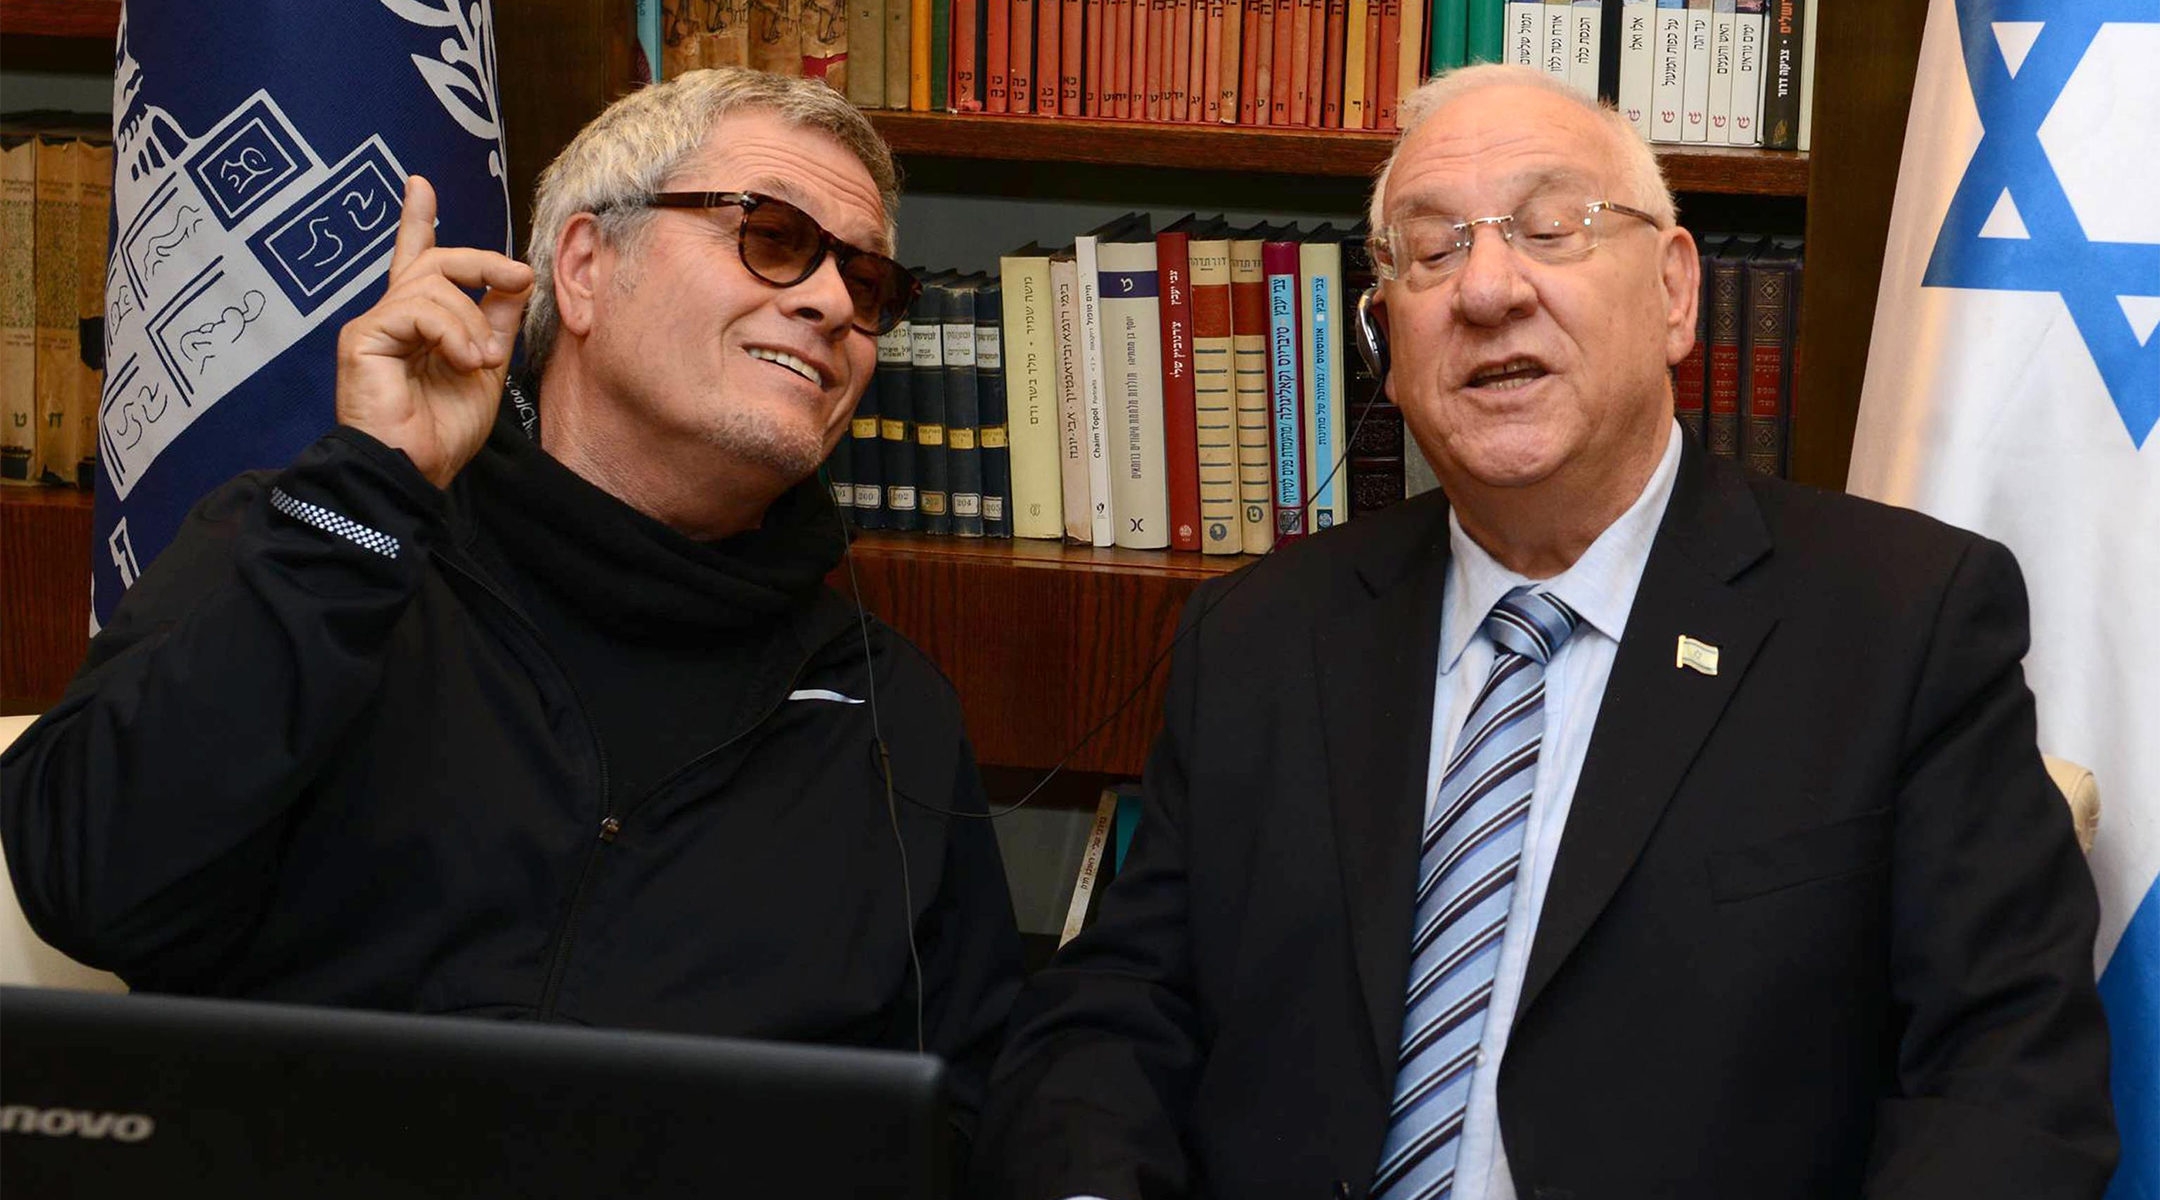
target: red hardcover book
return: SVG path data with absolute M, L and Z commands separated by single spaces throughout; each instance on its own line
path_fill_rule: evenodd
M 1204 68 L 1200 112 L 1196 119 L 1209 123 L 1221 123 L 1227 114 L 1230 120 L 1235 121 L 1239 23 L 1242 19 L 1242 6 L 1234 0 L 1205 0 L 1207 13 Z
M 1310 87 L 1310 71 L 1319 48 L 1314 45 L 1311 36 L 1315 15 L 1321 10 L 1316 0 L 1294 0 L 1292 11 L 1290 98 L 1287 123 L 1294 126 L 1309 126 L 1306 110 L 1315 90 Z
M 1269 329 L 1269 401 L 1274 462 L 1275 537 L 1278 545 L 1306 534 L 1305 492 L 1309 481 L 1305 465 L 1302 313 L 1299 241 L 1268 240 L 1262 245 L 1262 265 L 1267 281 Z M 1295 226 L 1272 231 L 1273 236 L 1296 238 Z
M 1316 128 L 1323 127 L 1327 16 L 1328 0 L 1309 0 L 1307 7 L 1310 42 L 1310 56 L 1308 60 L 1305 124 Z
M 1164 92 L 1164 120 L 1181 124 L 1189 119 L 1187 107 L 1191 73 L 1193 0 L 1170 0 L 1166 10 L 1166 52 L 1168 56 Z
M 1381 128 L 1377 123 L 1378 88 L 1380 75 L 1382 5 L 1381 0 L 1369 0 L 1365 12 L 1366 31 L 1365 40 L 1365 65 L 1362 97 L 1366 123 L 1364 127 L 1370 129 Z
M 1099 19 L 1100 0 L 1046 0 L 1046 3 L 1057 2 L 1060 10 L 1058 43 L 1053 76 L 1057 81 L 1057 103 L 1053 111 L 1064 116 L 1079 116 L 1094 111 L 1093 90 L 1086 85 L 1087 54 L 1091 48 L 1099 53 L 1099 41 L 1091 45 L 1087 32 L 1089 21 Z
M 984 55 L 983 110 L 990 113 L 1004 113 L 1010 111 L 1008 100 L 1008 78 L 1010 43 L 1010 5 L 1002 0 L 982 0 L 988 11 L 985 25 L 986 43 Z
M 1210 43 L 1208 34 L 1211 18 L 1211 5 L 1208 0 L 1189 0 L 1187 51 L 1187 66 L 1185 86 L 1186 121 L 1198 124 L 1206 119 L 1208 87 L 1208 69 L 1214 60 L 1216 50 Z
M 1743 377 L 1742 459 L 1751 470 L 1780 478 L 1785 474 L 1791 414 L 1791 326 L 1797 311 L 1800 264 L 1800 240 L 1791 236 L 1771 239 L 1745 267 L 1744 280 L 1747 313 L 1742 342 L 1747 371 Z
M 1068 8 L 1067 38 L 1073 37 L 1077 28 L 1085 28 L 1085 45 L 1084 54 L 1068 58 L 1065 70 L 1073 70 L 1076 63 L 1082 82 L 1083 115 L 1094 117 L 1107 116 L 1105 91 L 1109 77 L 1104 65 L 1104 49 L 1108 42 L 1105 26 L 1109 23 L 1110 0 L 1082 0 L 1084 7 L 1084 21 L 1077 27 L 1069 20 L 1071 14 Z
M 1298 32 L 1303 28 L 1297 8 L 1297 0 L 1274 0 L 1274 21 L 1272 67 L 1269 89 L 1269 125 L 1287 126 L 1295 123 L 1294 111 L 1301 113 L 1301 97 L 1295 96 L 1301 86 L 1303 63 L 1296 58 L 1295 51 Z M 1299 100 L 1300 107 L 1293 111 L 1292 104 L 1294 98 Z
M 1376 6 L 1380 11 L 1378 72 L 1379 78 L 1376 99 L 1376 128 L 1383 130 L 1397 129 L 1398 80 L 1401 49 L 1401 0 L 1377 0 Z
M 1742 331 L 1746 321 L 1746 298 L 1744 294 L 1744 264 L 1761 243 L 1755 238 L 1733 238 L 1713 258 L 1710 279 L 1711 302 L 1707 367 L 1706 423 L 1709 451 L 1713 456 L 1736 460 L 1741 459 L 1740 416 Z
M 1163 102 L 1162 75 L 1166 0 L 1134 0 L 1141 8 L 1135 15 L 1134 64 L 1137 78 L 1134 93 L 1134 118 L 1147 121 L 1161 121 Z
M 952 0 L 949 108 L 959 112 L 982 112 L 982 81 L 977 74 L 979 42 L 978 32 L 981 0 Z
M 1198 221 L 1189 215 L 1156 235 L 1161 330 L 1167 498 L 1172 549 L 1200 550 L 1197 416 L 1192 357 L 1193 313 L 1189 262 L 1189 231 Z
M 1269 63 L 1272 53 L 1272 17 L 1274 0 L 1243 0 L 1244 14 L 1241 24 L 1242 52 L 1240 70 L 1240 92 L 1238 104 L 1238 123 L 1248 125 L 1267 124 L 1269 116 L 1266 92 L 1269 84 Z
M 1348 0 L 1326 0 L 1325 67 L 1322 96 L 1322 124 L 1329 128 L 1342 128 L 1344 124 L 1343 100 Z
M 1111 27 L 1106 34 L 1106 114 L 1117 119 L 1129 119 L 1134 115 L 1132 101 L 1135 84 L 1135 65 L 1132 54 L 1134 43 L 1134 0 L 1111 0 Z
M 1008 20 L 1009 30 L 1007 96 L 1008 112 L 1026 114 L 1034 110 L 1036 99 L 1033 73 L 1035 58 L 1034 0 L 1010 0 Z
M 1066 5 L 1056 0 L 1042 0 L 1038 10 L 1036 0 L 1012 0 L 1016 10 L 1023 6 L 1035 15 L 1035 40 L 1013 42 L 1013 52 L 1032 56 L 1032 71 L 1035 75 L 1035 92 L 1031 102 L 1044 117 L 1055 117 L 1058 112 L 1058 47 L 1065 38 L 1063 22 L 1057 22 Z

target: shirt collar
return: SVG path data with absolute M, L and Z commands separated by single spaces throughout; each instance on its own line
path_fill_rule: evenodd
M 1681 455 L 1682 435 L 1677 422 L 1671 425 L 1663 457 L 1633 504 L 1606 528 L 1567 570 L 1547 581 L 1534 581 L 1501 565 L 1464 531 L 1455 512 L 1448 513 L 1451 557 L 1443 604 L 1443 624 L 1440 665 L 1443 672 L 1451 671 L 1493 607 L 1512 588 L 1536 582 L 1571 606 L 1587 624 L 1617 643 L 1621 637 L 1648 555 L 1674 487 Z

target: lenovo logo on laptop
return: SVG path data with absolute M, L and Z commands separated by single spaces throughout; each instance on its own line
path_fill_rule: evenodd
M 96 1140 L 109 1139 L 120 1142 L 133 1143 L 145 1141 L 153 1135 L 156 1124 L 150 1116 L 136 1113 L 95 1112 L 61 1108 L 40 1108 L 24 1105 L 0 1105 L 0 1132 L 33 1134 L 50 1137 L 76 1137 Z

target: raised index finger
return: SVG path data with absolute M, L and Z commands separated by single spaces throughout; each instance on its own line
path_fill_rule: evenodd
M 436 195 L 430 183 L 417 173 L 407 178 L 401 218 L 389 271 L 394 279 L 418 256 L 435 245 L 434 226 L 437 209 Z

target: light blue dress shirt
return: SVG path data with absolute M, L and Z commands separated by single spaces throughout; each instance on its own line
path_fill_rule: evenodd
M 1449 514 L 1451 559 L 1442 597 L 1442 624 L 1426 790 L 1427 818 L 1462 720 L 1491 669 L 1496 649 L 1480 630 L 1486 613 L 1512 588 L 1531 582 L 1558 596 L 1582 616 L 1582 622 L 1545 667 L 1545 724 L 1520 863 L 1464 1124 L 1451 1200 L 1506 1200 L 1515 1194 L 1498 1129 L 1496 1090 L 1498 1070 L 1515 1014 L 1541 908 L 1606 685 L 1654 538 L 1671 497 L 1681 452 L 1681 430 L 1674 424 L 1662 460 L 1633 504 L 1561 575 L 1536 582 L 1503 567 L 1465 533 L 1454 514 Z

